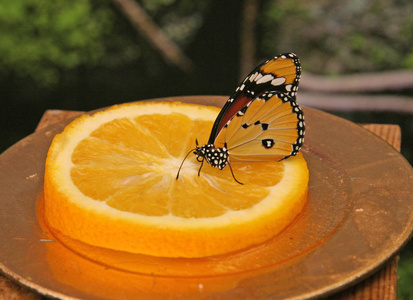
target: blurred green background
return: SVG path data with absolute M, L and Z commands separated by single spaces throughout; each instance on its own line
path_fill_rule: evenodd
M 6 0 L 0 2 L 0 153 L 33 131 L 46 109 L 80 110 L 87 111 L 119 103 L 159 97 L 186 95 L 230 95 L 244 75 L 263 60 L 284 52 L 295 52 L 301 59 L 305 80 L 306 73 L 340 81 L 341 76 L 368 73 L 373 77 L 380 72 L 413 70 L 413 3 L 409 0 L 284 0 L 202 1 L 180 0 L 54 0 Z M 413 83 L 393 88 L 391 81 L 382 87 L 371 90 L 346 90 L 339 92 L 350 100 L 356 92 L 369 99 L 366 104 L 346 109 L 334 106 L 334 92 L 323 94 L 331 98 L 330 112 L 356 122 L 398 124 L 402 129 L 402 153 L 412 164 L 413 148 L 411 140 L 413 133 L 412 107 Z M 413 246 L 411 242 L 402 252 L 399 267 L 398 299 L 411 299 L 413 295 Z M 391 99 L 378 111 L 374 101 L 385 96 Z M 396 72 L 393 76 L 394 85 L 406 78 Z M 395 109 L 395 100 L 403 102 L 402 108 Z M 323 89 L 322 81 L 314 88 L 316 92 Z M 305 93 L 309 86 L 303 86 L 301 90 Z M 309 105 L 318 106 L 317 100 Z

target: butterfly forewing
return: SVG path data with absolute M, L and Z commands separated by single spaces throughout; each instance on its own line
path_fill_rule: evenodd
M 270 82 L 272 86 L 276 86 L 278 81 L 278 85 L 282 84 L 286 86 L 287 85 L 296 85 L 296 76 L 299 70 L 297 70 L 298 58 L 292 55 L 286 54 L 288 55 L 281 55 L 277 58 L 274 58 L 270 60 L 262 66 L 260 68 L 261 73 L 266 74 L 275 74 L 279 80 L 275 79 L 274 82 Z M 264 80 L 262 78 L 257 80 L 257 82 Z
M 273 58 L 264 62 L 254 69 L 243 81 L 237 88 L 233 95 L 227 101 L 217 118 L 213 126 L 209 140 L 210 144 L 215 142 L 216 138 L 226 123 L 238 112 L 253 99 L 267 91 L 272 91 L 281 92 L 294 99 L 295 99 L 301 72 L 301 67 L 298 57 L 292 53 L 277 55 Z

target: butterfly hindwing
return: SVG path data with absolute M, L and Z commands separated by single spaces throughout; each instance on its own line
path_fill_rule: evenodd
M 264 62 L 254 69 L 243 81 L 227 101 L 217 118 L 213 126 L 209 140 L 210 145 L 215 139 L 226 123 L 239 111 L 253 99 L 267 91 L 281 92 L 294 99 L 295 99 L 301 74 L 301 66 L 298 57 L 292 53 L 286 53 L 274 57 Z
M 215 147 L 222 147 L 226 145 L 230 153 L 231 162 L 235 162 L 238 160 L 258 161 L 279 160 L 297 154 L 303 143 L 305 127 L 303 114 L 301 108 L 296 104 L 295 99 L 286 94 L 275 91 L 269 91 L 255 98 L 246 105 L 230 119 L 220 132 L 215 141 Z

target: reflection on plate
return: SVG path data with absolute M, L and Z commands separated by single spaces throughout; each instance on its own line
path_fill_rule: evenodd
M 19 142 L 0 156 L 0 221 L 3 225 L 0 229 L 0 269 L 21 283 L 37 290 L 41 293 L 63 298 L 68 297 L 78 297 L 87 299 L 147 297 L 151 296 L 166 297 L 172 295 L 189 297 L 203 296 L 267 298 L 275 295 L 279 298 L 305 298 L 334 292 L 345 287 L 371 273 L 394 254 L 408 239 L 413 230 L 412 168 L 398 152 L 382 140 L 353 123 L 313 109 L 305 108 L 307 135 L 303 152 L 310 169 L 309 200 L 306 208 L 293 224 L 276 237 L 266 243 L 226 255 L 196 259 L 157 258 L 92 247 L 51 233 L 42 221 L 42 197 L 44 162 L 48 148 L 54 135 L 62 130 L 67 121 L 44 129 Z M 195 96 L 166 99 L 220 105 L 225 101 L 225 97 L 209 97 Z

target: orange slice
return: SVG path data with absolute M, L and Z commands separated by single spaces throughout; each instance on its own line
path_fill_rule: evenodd
M 218 108 L 191 104 L 151 102 L 138 102 L 115 106 L 104 111 L 80 117 L 67 126 L 62 133 L 55 137 L 47 155 L 44 186 L 46 222 L 52 229 L 70 237 L 95 246 L 141 254 L 169 257 L 200 257 L 220 254 L 242 249 L 269 239 L 281 231 L 296 218 L 305 205 L 309 176 L 306 162 L 301 154 L 279 162 L 253 162 L 232 165 L 235 175 L 244 185 L 235 182 L 229 169 L 220 170 L 205 164 L 199 177 L 198 175 L 199 163 L 192 154 L 185 162 L 178 180 L 174 179 L 186 153 L 194 147 L 196 138 L 202 143 L 206 143 L 214 120 L 219 112 Z

